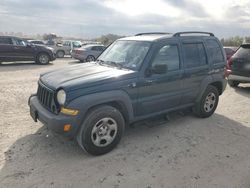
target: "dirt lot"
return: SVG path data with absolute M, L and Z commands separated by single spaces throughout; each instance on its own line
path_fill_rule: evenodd
M 60 67 L 69 66 L 78 62 L 68 58 L 61 60 L 56 60 L 52 65 L 44 66 L 29 64 L 20 64 L 0 65 L 0 166 L 0 187 L 19 187 L 80 187 L 84 188 L 113 187 L 138 187 L 153 188 L 164 187 L 187 188 L 193 187 L 232 188 L 250 187 L 250 85 L 240 85 L 238 89 L 227 88 L 225 93 L 221 96 L 218 108 L 215 114 L 207 119 L 198 119 L 191 114 L 181 115 L 177 113 L 170 115 L 170 121 L 162 125 L 154 126 L 137 126 L 127 130 L 121 142 L 115 150 L 103 156 L 95 157 L 88 155 L 80 150 L 76 143 L 53 133 L 45 128 L 41 123 L 34 123 L 29 115 L 29 109 L 27 103 L 28 97 L 36 91 L 38 78 L 40 73 Z

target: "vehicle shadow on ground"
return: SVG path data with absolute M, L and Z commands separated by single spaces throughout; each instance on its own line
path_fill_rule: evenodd
M 233 89 L 235 90 L 235 91 L 243 96 L 248 97 L 250 97 L 250 86 L 246 84 L 247 85 L 241 85 Z
M 175 113 L 170 116 L 170 122 L 155 126 L 145 126 L 139 125 L 132 128 L 128 128 L 121 142 L 115 150 L 105 155 L 97 157 L 91 156 L 82 151 L 78 146 L 75 141 L 69 140 L 48 130 L 43 126 L 34 134 L 28 135 L 17 140 L 5 153 L 5 163 L 0 172 L 0 183 L 1 187 L 32 187 L 43 183 L 44 187 L 50 186 L 53 179 L 53 185 L 62 180 L 61 185 L 67 185 L 67 181 L 72 183 L 71 177 L 76 181 L 82 178 L 90 176 L 94 173 L 97 178 L 104 177 L 106 164 L 109 169 L 111 165 L 118 166 L 113 169 L 122 168 L 131 168 L 131 170 L 148 168 L 148 165 L 143 166 L 142 164 L 154 163 L 153 168 L 162 160 L 169 161 L 165 164 L 172 169 L 168 173 L 177 173 L 181 175 L 180 165 L 188 166 L 190 162 L 190 171 L 192 167 L 192 163 L 201 165 L 198 170 L 197 168 L 195 173 L 202 173 L 202 169 L 209 165 L 219 165 L 222 160 L 224 167 L 219 171 L 213 173 L 224 173 L 227 164 L 231 172 L 234 161 L 243 160 L 250 156 L 250 128 L 243 125 L 222 115 L 216 114 L 209 118 L 205 119 L 200 119 L 189 115 L 182 115 Z M 111 173 L 115 173 L 118 171 L 111 169 Z M 203 162 L 208 160 L 208 164 Z M 135 163 L 139 163 L 137 168 Z M 77 172 L 77 177 L 73 174 Z M 131 171 L 132 175 L 135 172 Z
M 8 71 L 14 70 L 12 71 L 20 70 L 35 69 L 44 68 L 44 67 L 53 65 L 53 62 L 50 62 L 50 63 L 46 65 L 42 65 L 36 64 L 37 63 L 30 61 L 32 62 L 12 62 L 4 63 L 0 64 L 0 69 L 1 72 L 1 70 L 6 71 L 6 67 Z M 5 68 L 3 69 L 1 69 L 1 68 Z
M 87 62 L 81 62 L 78 60 L 73 60 L 68 63 L 68 64 L 72 65 L 79 64 L 83 64 Z

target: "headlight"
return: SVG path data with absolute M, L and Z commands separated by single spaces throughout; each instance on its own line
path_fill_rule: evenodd
M 62 89 L 60 89 L 57 93 L 57 100 L 60 105 L 64 105 L 66 100 L 66 94 L 64 90 Z
M 52 51 L 53 53 L 54 51 L 54 49 L 50 47 L 45 47 L 48 49 Z

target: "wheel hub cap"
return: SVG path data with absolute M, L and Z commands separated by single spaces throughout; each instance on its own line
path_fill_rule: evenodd
M 204 109 L 207 113 L 208 112 L 212 111 L 215 105 L 216 101 L 216 97 L 214 93 L 209 93 L 206 98 L 205 101 L 204 105 Z
M 117 134 L 117 125 L 116 121 L 112 118 L 108 117 L 100 119 L 94 126 L 93 126 L 91 134 L 91 139 L 94 145 L 100 147 L 104 147 L 112 143 L 115 138 Z

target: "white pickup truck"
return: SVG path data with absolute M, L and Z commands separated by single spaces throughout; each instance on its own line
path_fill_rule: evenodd
M 64 40 L 64 41 L 61 42 L 63 43 L 47 43 L 48 46 L 53 48 L 55 52 L 57 57 L 59 58 L 63 58 L 66 55 L 70 55 L 72 50 L 75 48 L 80 48 L 82 45 L 83 44 L 79 41 L 68 40 Z

